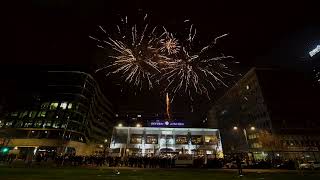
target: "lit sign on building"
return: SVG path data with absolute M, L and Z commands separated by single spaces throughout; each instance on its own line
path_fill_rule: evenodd
M 184 127 L 185 125 L 185 123 L 183 122 L 170 121 L 166 121 L 156 120 L 157 121 L 152 121 L 149 123 L 151 127 Z
M 317 47 L 311 51 L 309 53 L 310 57 L 312 57 L 319 53 L 320 51 L 320 45 L 317 45 Z

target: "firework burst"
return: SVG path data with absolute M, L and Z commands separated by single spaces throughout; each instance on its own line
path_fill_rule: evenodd
M 92 36 L 88 36 L 97 42 L 98 47 L 108 50 L 109 55 L 104 66 L 95 71 L 104 71 L 108 77 L 114 74 L 120 77 L 127 83 L 141 89 L 146 86 L 150 89 L 154 87 L 155 82 L 160 85 L 162 92 L 168 93 L 172 95 L 171 101 L 173 101 L 175 94 L 186 92 L 193 101 L 193 94 L 205 95 L 210 99 L 209 93 L 211 89 L 215 90 L 218 86 L 228 86 L 225 81 L 225 77 L 234 76 L 228 66 L 231 62 L 232 56 L 226 56 L 213 50 L 218 41 L 229 34 L 224 34 L 216 38 L 210 43 L 205 46 L 200 46 L 196 29 L 192 24 L 188 29 L 186 34 L 180 34 L 176 38 L 174 33 L 169 32 L 164 28 L 158 28 L 147 23 L 148 16 L 146 15 L 143 19 L 142 25 L 138 24 L 130 24 L 127 17 L 121 19 L 121 23 L 112 29 L 106 30 L 100 25 L 98 31 L 103 35 L 98 38 Z
M 196 29 L 191 25 L 188 31 L 187 36 L 181 44 L 182 50 L 172 56 L 171 60 L 163 70 L 163 76 L 161 77 L 162 81 L 165 80 L 166 88 L 163 90 L 166 92 L 170 92 L 174 95 L 182 91 L 188 94 L 191 99 L 194 94 L 206 95 L 210 99 L 209 93 L 210 89 L 216 89 L 219 85 L 225 86 L 229 86 L 224 81 L 225 77 L 229 76 L 233 76 L 232 71 L 227 67 L 228 62 L 225 60 L 233 58 L 232 56 L 226 56 L 222 54 L 210 57 L 211 50 L 220 38 L 227 36 L 227 33 L 214 39 L 214 41 L 208 45 L 201 48 L 195 48 L 200 46 L 194 45 L 197 33 Z
M 156 26 L 152 28 L 146 21 L 147 19 L 147 14 L 144 18 L 144 25 L 140 26 L 136 24 L 130 26 L 128 22 L 128 18 L 121 19 L 121 24 L 116 26 L 116 32 L 118 33 L 113 33 L 112 36 L 101 26 L 99 26 L 100 31 L 102 31 L 106 38 L 100 39 L 96 38 L 92 36 L 88 36 L 92 39 L 96 40 L 98 47 L 106 49 L 111 49 L 112 52 L 107 61 L 106 65 L 96 71 L 100 71 L 104 70 L 108 71 L 107 76 L 114 74 L 120 74 L 124 81 L 135 86 L 142 88 L 145 82 L 150 90 L 153 86 L 153 79 L 154 75 L 160 72 L 158 65 L 159 58 L 165 58 L 157 52 L 159 52 L 159 43 L 161 38 L 164 34 L 163 32 L 159 37 L 156 32 L 157 30 Z M 110 58 L 112 59 L 110 62 Z
M 172 33 L 167 32 L 167 31 L 164 27 L 165 33 L 165 37 L 160 39 L 160 46 L 161 44 L 160 51 L 163 53 L 170 55 L 176 54 L 180 51 L 181 47 L 179 44 L 178 39 L 174 37 Z

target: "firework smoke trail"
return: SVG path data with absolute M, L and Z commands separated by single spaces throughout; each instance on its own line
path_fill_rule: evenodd
M 158 65 L 158 59 L 165 59 L 165 55 L 159 55 L 159 45 L 160 39 L 166 34 L 164 33 L 159 36 L 158 37 L 156 32 L 157 28 L 155 26 L 152 30 L 146 22 L 148 15 L 147 17 L 147 13 L 143 18 L 145 26 L 139 26 L 135 24 L 131 26 L 128 23 L 128 18 L 121 19 L 122 24 L 116 26 L 117 34 L 109 35 L 107 31 L 101 26 L 99 26 L 99 30 L 104 34 L 105 38 L 101 39 L 92 36 L 88 36 L 97 42 L 97 46 L 101 48 L 107 49 L 111 49 L 114 55 L 108 56 L 113 60 L 106 63 L 109 64 L 95 71 L 109 70 L 109 73 L 105 74 L 108 76 L 112 74 L 120 74 L 124 80 L 126 82 L 140 88 L 140 90 L 146 81 L 149 89 L 153 88 L 153 83 L 152 79 L 156 73 L 160 73 Z
M 171 119 L 170 110 L 170 100 L 169 95 L 170 94 L 166 93 L 166 113 L 169 120 Z
M 215 90 L 218 86 L 222 85 L 228 87 L 227 83 L 224 82 L 224 78 L 227 76 L 233 76 L 232 71 L 227 67 L 228 62 L 224 60 L 226 60 L 234 57 L 230 56 L 226 56 L 222 54 L 212 57 L 208 53 L 211 48 L 218 42 L 218 40 L 228 35 L 229 34 L 224 34 L 220 36 L 215 38 L 213 42 L 208 45 L 203 47 L 198 50 L 195 49 L 194 41 L 197 35 L 197 30 L 191 25 L 185 41 L 181 43 L 182 50 L 176 53 L 172 56 L 171 61 L 166 67 L 162 69 L 164 72 L 161 80 L 166 80 L 167 85 L 164 91 L 167 92 L 171 92 L 172 94 L 176 94 L 180 91 L 183 91 L 188 94 L 192 101 L 193 100 L 192 96 L 195 94 L 206 95 L 210 100 L 209 93 L 211 88 Z

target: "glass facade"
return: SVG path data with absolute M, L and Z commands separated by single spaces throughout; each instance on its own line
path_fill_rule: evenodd
M 158 154 L 162 152 L 179 153 L 182 151 L 187 154 L 191 154 L 197 152 L 211 152 L 211 154 L 214 150 L 217 154 L 222 155 L 222 147 L 219 132 L 217 129 L 188 128 L 166 128 L 144 127 L 115 127 L 113 131 L 112 141 L 110 145 L 110 149 L 114 150 L 123 149 L 118 152 L 130 152 L 136 154 L 145 155 Z
M 10 113 L 5 117 L 2 128 L 7 129 L 15 129 L 15 132 L 11 134 L 13 138 L 33 138 L 62 139 L 83 142 L 91 141 L 97 143 L 103 142 L 106 138 L 111 137 L 113 124 L 113 116 L 112 105 L 103 95 L 97 83 L 92 76 L 86 73 L 75 71 L 51 71 L 40 74 L 47 77 L 47 81 L 36 84 L 34 88 L 36 88 L 35 92 L 30 93 L 30 97 L 37 95 L 37 100 L 27 101 L 28 106 L 21 107 L 20 109 Z M 61 136 L 65 133 L 65 137 Z

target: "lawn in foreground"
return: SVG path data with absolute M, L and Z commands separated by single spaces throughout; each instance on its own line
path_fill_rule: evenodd
M 38 180 L 53 179 L 58 180 L 62 179 L 73 180 L 95 180 L 95 179 L 99 180 L 103 179 L 118 180 L 126 179 L 131 180 L 199 180 L 203 179 L 208 180 L 241 179 L 246 180 L 296 180 L 308 179 L 313 180 L 320 179 L 320 173 L 308 173 L 303 176 L 295 173 L 246 173 L 244 177 L 240 177 L 234 172 L 224 172 L 211 170 L 197 169 L 171 169 L 167 170 L 163 169 L 146 170 L 140 169 L 135 170 L 133 169 L 120 170 L 120 175 L 115 175 L 111 169 L 105 169 L 101 170 L 97 169 L 75 168 L 67 168 L 63 169 L 55 168 L 8 168 L 2 167 L 4 168 L 0 168 L 0 180 Z

